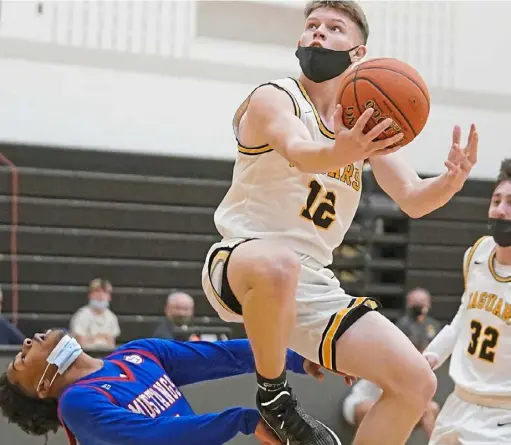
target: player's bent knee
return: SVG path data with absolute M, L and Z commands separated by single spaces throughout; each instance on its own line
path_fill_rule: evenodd
M 229 282 L 235 294 L 239 298 L 250 290 L 255 290 L 258 294 L 265 293 L 273 293 L 275 297 L 290 300 L 294 298 L 301 266 L 297 255 L 292 250 L 264 241 L 257 240 L 238 246 L 232 253 L 227 272 Z
M 437 380 L 436 376 L 426 363 L 426 366 L 419 362 L 413 364 L 407 371 L 403 369 L 400 388 L 398 389 L 402 396 L 421 409 L 426 410 L 429 406 L 436 392 L 437 386 Z M 403 374 L 408 376 L 403 379 Z
M 301 266 L 297 256 L 294 252 L 283 249 L 272 253 L 271 256 L 265 255 L 258 258 L 252 263 L 252 270 L 254 274 L 257 286 L 270 290 L 278 291 L 282 291 L 282 295 L 287 295 L 286 290 L 290 290 L 294 298 L 294 292 L 297 284 Z
M 406 363 L 401 363 L 391 372 L 387 374 L 387 379 L 382 386 L 384 392 L 390 393 L 405 400 L 409 404 L 416 406 L 420 410 L 425 411 L 428 407 L 436 391 L 437 385 L 437 381 L 436 376 L 422 356 L 416 355 L 413 360 L 410 360 Z

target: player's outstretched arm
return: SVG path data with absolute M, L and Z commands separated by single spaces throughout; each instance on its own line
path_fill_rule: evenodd
M 145 341 L 145 348 L 156 356 L 161 362 L 167 373 L 178 386 L 243 374 L 255 372 L 254 356 L 248 340 L 243 339 L 214 342 L 178 342 L 167 340 L 152 339 Z M 290 350 L 287 351 L 287 369 L 296 373 L 304 374 L 304 358 Z
M 458 310 L 451 323 L 443 327 L 442 329 L 427 347 L 423 353 L 433 370 L 438 369 L 447 359 L 452 353 L 458 339 L 461 328 L 461 322 L 467 310 L 467 303 L 465 295 L 464 295 Z M 471 248 L 465 252 L 463 263 L 464 269 L 464 274 L 467 266 L 467 261 L 469 261 L 469 252 L 473 249 Z
M 467 144 L 464 149 L 460 149 L 461 130 L 458 126 L 454 127 L 452 146 L 445 164 L 447 168 L 446 173 L 432 178 L 422 180 L 408 162 L 404 159 L 400 153 L 395 153 L 383 156 L 371 157 L 369 161 L 376 179 L 381 188 L 394 200 L 407 215 L 413 218 L 419 218 L 445 205 L 463 186 L 477 160 L 478 136 L 475 125 L 472 125 L 469 134 Z
M 220 413 L 184 416 L 180 417 L 168 417 L 162 416 L 155 418 L 148 417 L 117 406 L 110 401 L 106 396 L 91 388 L 85 388 L 75 387 L 65 393 L 59 403 L 59 407 L 62 419 L 68 428 L 78 437 L 107 444 L 139 445 L 154 444 L 179 445 L 220 445 L 227 442 L 239 433 L 250 435 L 255 433 L 261 416 L 256 410 L 241 408 L 231 408 Z

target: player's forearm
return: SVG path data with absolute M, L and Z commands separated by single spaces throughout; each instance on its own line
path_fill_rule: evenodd
M 447 359 L 452 353 L 458 337 L 456 329 L 450 325 L 445 326 L 431 342 L 423 353 L 425 356 L 429 354 L 435 355 L 438 361 L 434 369 L 438 369 Z
M 284 152 L 284 156 L 297 168 L 301 171 L 307 173 L 327 173 L 338 169 L 342 166 L 339 161 L 334 155 L 333 142 L 331 144 L 309 140 L 297 140 L 289 143 Z
M 152 340 L 152 345 L 157 348 L 155 351 L 169 375 L 178 386 L 255 372 L 255 365 L 253 352 L 247 339 L 211 342 L 187 342 L 183 343 L 163 340 Z M 288 351 L 287 358 L 287 368 L 298 373 L 304 373 L 303 366 L 303 358 L 293 352 Z
M 253 434 L 260 419 L 258 411 L 253 409 L 239 408 L 231 408 L 220 413 L 171 417 L 162 416 L 155 419 L 127 411 L 116 407 L 95 417 L 91 416 L 80 419 L 67 418 L 65 423 L 79 436 L 88 437 L 92 435 L 103 443 L 130 445 L 160 444 L 175 445 L 223 445 L 240 433 L 247 435 Z
M 432 178 L 425 179 L 411 183 L 401 195 L 398 203 L 403 211 L 412 218 L 419 218 L 447 204 L 457 192 L 449 183 L 446 176 L 443 175 Z

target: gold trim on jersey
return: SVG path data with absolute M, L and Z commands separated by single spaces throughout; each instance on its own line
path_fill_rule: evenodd
M 330 139 L 335 139 L 335 133 L 328 129 L 322 120 L 316 108 L 311 100 L 302 83 L 298 80 L 291 78 L 296 84 L 300 90 L 304 98 L 309 104 L 314 114 L 321 133 L 326 137 Z
M 336 366 L 335 351 L 336 343 L 339 338 L 345 331 L 347 329 L 345 321 L 350 317 L 354 310 L 358 308 L 362 305 L 372 310 L 378 309 L 379 305 L 375 300 L 365 297 L 357 297 L 359 298 L 354 298 L 346 308 L 341 310 L 332 316 L 323 333 L 319 351 L 319 360 L 321 365 L 327 369 L 336 371 Z
M 232 314 L 237 315 L 241 315 L 234 311 L 225 303 L 220 295 L 215 288 L 212 278 L 212 273 L 219 264 L 222 263 L 224 267 L 231 253 L 230 251 L 224 250 L 220 250 L 216 252 L 215 251 L 214 256 L 211 260 L 211 264 L 208 270 L 209 280 L 211 284 L 211 288 L 216 299 L 225 310 Z
M 501 283 L 511 283 L 511 276 L 509 277 L 503 277 L 497 274 L 496 269 L 495 271 L 496 251 L 496 246 L 492 251 L 489 257 L 488 264 L 490 272 L 493 278 L 497 281 Z
M 243 146 L 240 144 L 238 144 L 238 151 L 243 154 L 251 156 L 256 155 L 258 155 L 266 153 L 273 151 L 273 147 L 272 149 L 268 144 L 262 146 L 256 147 L 247 147 Z
M 236 112 L 233 121 L 234 132 L 238 145 L 238 151 L 243 154 L 251 156 L 267 153 L 274 150 L 267 144 L 266 144 L 255 147 L 249 147 L 242 144 L 241 143 L 238 137 L 238 128 L 242 117 L 248 108 L 251 97 L 257 89 L 263 86 L 270 85 L 284 92 L 289 96 L 293 103 L 295 116 L 299 118 L 301 117 L 301 111 L 298 103 L 296 99 L 289 90 L 273 82 L 267 82 L 269 83 L 262 84 L 255 88 L 246 99 L 245 99 Z
M 480 238 L 479 238 L 470 249 L 463 267 L 464 283 L 465 288 L 467 287 L 468 277 L 469 270 L 470 264 L 475 253 L 475 252 L 479 246 L 488 236 L 484 236 Z

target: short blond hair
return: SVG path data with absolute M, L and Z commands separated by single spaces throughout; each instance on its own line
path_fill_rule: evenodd
M 314 1 L 311 1 L 307 3 L 304 10 L 305 18 L 308 18 L 312 12 L 320 8 L 330 8 L 344 13 L 356 24 L 362 36 L 364 44 L 367 44 L 369 33 L 369 26 L 365 14 L 359 4 L 352 0 L 323 1 L 318 0 Z

